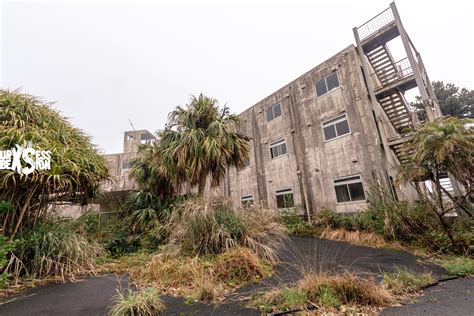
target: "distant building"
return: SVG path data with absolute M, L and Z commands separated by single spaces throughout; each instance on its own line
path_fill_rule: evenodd
M 104 155 L 104 156 L 107 161 L 110 173 L 114 180 L 104 186 L 104 190 L 116 192 L 127 192 L 137 188 L 135 182 L 129 177 L 132 159 L 136 158 L 139 146 L 142 144 L 151 144 L 156 140 L 155 136 L 147 130 L 139 130 L 137 131 L 127 131 L 124 133 L 123 148 L 123 153 L 110 154 Z

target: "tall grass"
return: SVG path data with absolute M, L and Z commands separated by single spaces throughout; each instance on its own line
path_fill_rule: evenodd
M 96 262 L 99 257 L 104 256 L 106 253 L 102 246 L 95 242 L 91 242 L 80 232 L 74 230 L 68 222 L 60 221 L 54 222 L 42 222 L 37 225 L 36 228 L 21 235 L 13 251 L 13 256 L 7 269 L 13 274 L 15 278 L 25 274 L 34 278 L 44 278 L 49 276 L 60 277 L 63 281 L 66 279 L 74 279 L 77 275 L 86 274 L 96 274 Z
M 115 304 L 109 312 L 109 316 L 154 316 L 163 315 L 165 308 L 163 301 L 161 300 L 159 291 L 154 288 L 148 288 L 137 292 L 130 291 L 126 294 L 122 291 L 118 290 L 116 295 L 114 298 Z
M 273 210 L 257 207 L 246 209 L 234 209 L 226 204 L 214 205 L 201 199 L 190 199 L 177 205 L 166 228 L 169 234 L 169 248 L 176 249 L 181 253 L 185 253 L 197 255 L 212 254 L 219 254 L 238 246 L 246 246 L 261 257 L 273 262 L 277 261 L 278 251 L 285 237 L 284 228 L 278 221 L 278 214 Z

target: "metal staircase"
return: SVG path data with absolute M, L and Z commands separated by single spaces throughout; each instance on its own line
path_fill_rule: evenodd
M 440 116 L 440 112 L 432 86 L 422 62 L 420 54 L 416 50 L 403 27 L 395 3 L 391 3 L 390 7 L 362 25 L 353 29 L 359 55 L 363 57 L 362 67 L 365 77 L 369 78 L 368 83 L 369 94 L 375 111 L 383 111 L 396 132 L 396 136 L 388 140 L 388 145 L 395 154 L 400 163 L 405 162 L 409 153 L 404 152 L 402 148 L 410 133 L 421 123 L 426 119 L 431 121 Z M 423 102 L 424 109 L 414 109 L 405 101 L 404 92 L 417 87 Z M 406 55 L 402 60 L 395 61 L 388 48 L 387 43 L 398 37 L 401 39 Z

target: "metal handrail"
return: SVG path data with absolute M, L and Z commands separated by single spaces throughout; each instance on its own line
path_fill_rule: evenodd
M 374 81 L 374 89 L 377 90 L 388 84 L 392 83 L 396 81 L 407 77 L 413 74 L 413 70 L 409 61 L 407 57 L 394 63 L 395 68 L 395 72 L 389 74 L 384 76 L 382 74 L 374 72 L 370 76 L 375 79 Z
M 357 28 L 357 31 L 359 36 L 359 40 L 361 41 L 367 38 L 385 26 L 389 24 L 395 20 L 393 13 L 390 7 L 380 13 Z

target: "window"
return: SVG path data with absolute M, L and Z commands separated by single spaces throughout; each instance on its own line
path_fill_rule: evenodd
M 279 190 L 275 191 L 276 195 L 277 208 L 281 209 L 284 208 L 289 208 L 294 207 L 294 201 L 292 189 L 282 189 L 284 190 Z
M 334 180 L 334 185 L 336 194 L 337 202 L 340 203 L 356 201 L 365 201 L 366 199 L 361 178 L 360 176 L 353 176 L 344 178 Z
M 127 141 L 131 141 L 135 139 L 134 138 L 133 135 L 127 135 L 126 137 Z
M 131 168 L 131 164 L 130 161 L 123 161 L 122 164 L 122 169 L 129 169 Z
M 323 122 L 323 129 L 326 141 L 345 135 L 350 133 L 350 130 L 346 114 L 345 114 L 325 122 Z
M 254 203 L 254 199 L 253 195 L 249 195 L 247 196 L 243 196 L 240 198 L 242 207 L 249 207 L 253 205 Z
M 336 71 L 332 72 L 332 73 L 316 82 L 316 91 L 317 97 L 319 97 L 339 87 L 339 83 L 338 76 Z
M 271 144 L 270 147 L 271 159 L 273 159 L 283 155 L 287 154 L 287 150 L 286 143 L 284 139 L 283 139 Z
M 278 117 L 281 116 L 281 107 L 280 103 L 278 103 L 276 104 L 271 106 L 266 112 L 267 118 L 267 122 L 269 122 Z

